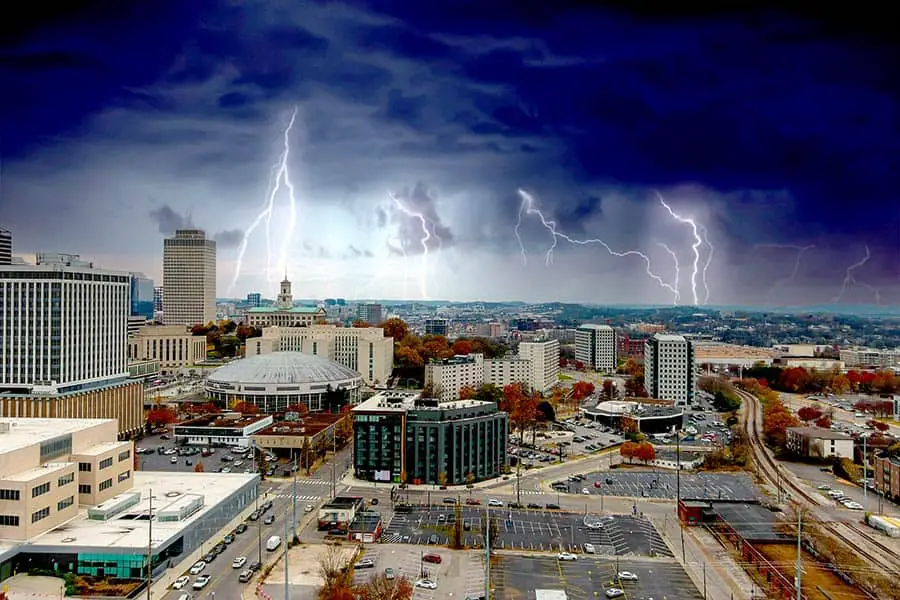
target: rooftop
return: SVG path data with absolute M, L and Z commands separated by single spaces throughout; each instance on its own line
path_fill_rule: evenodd
M 216 369 L 209 376 L 207 381 L 232 384 L 237 383 L 280 384 L 325 383 L 360 379 L 361 375 L 353 370 L 325 357 L 296 352 L 275 352 L 273 353 L 254 356 L 234 361 Z
M 802 436 L 822 439 L 845 440 L 852 440 L 853 438 L 849 435 L 845 433 L 824 428 L 816 427 L 791 427 L 786 430 Z
M 717 502 L 712 504 L 711 512 L 726 522 L 740 535 L 747 541 L 774 543 L 792 541 L 790 537 L 773 529 L 777 522 L 774 514 L 766 508 L 758 504 L 751 504 L 724 502 Z
M 180 535 L 187 526 L 209 511 L 243 486 L 256 480 L 259 475 L 232 473 L 187 473 L 144 471 L 137 471 L 133 473 L 134 487 L 128 493 L 140 493 L 140 502 L 105 522 L 87 519 L 87 508 L 80 508 L 77 516 L 64 524 L 29 541 L 29 546 L 34 548 L 65 549 L 103 548 L 112 552 L 138 549 L 140 554 L 144 554 L 148 545 L 149 523 L 146 517 L 150 507 L 150 489 L 153 494 L 153 512 L 155 516 L 188 494 L 201 495 L 204 500 L 203 507 L 182 521 L 163 521 L 153 518 L 152 540 L 153 546 L 160 546 Z
M 683 335 L 658 333 L 653 335 L 653 339 L 663 342 L 685 342 L 686 340 Z
M 453 410 L 465 408 L 481 407 L 489 405 L 496 406 L 494 402 L 475 400 L 463 400 L 441 401 L 431 398 L 420 398 L 421 392 L 402 392 L 390 391 L 380 393 L 375 395 L 353 408 L 351 412 L 405 412 L 415 410 Z
M 42 466 L 32 468 L 22 472 L 14 473 L 4 476 L 4 481 L 15 481 L 24 482 L 31 481 L 42 475 L 54 472 L 61 471 L 75 463 L 46 463 Z
M 65 435 L 114 421 L 109 419 L 76 419 L 20 418 L 0 417 L 0 454 L 20 449 L 26 446 L 33 445 Z
M 578 327 L 578 329 L 583 329 L 604 330 L 611 330 L 612 328 L 611 326 L 603 324 L 585 324 Z
M 281 421 L 273 424 L 255 433 L 254 436 L 276 435 L 277 436 L 314 436 L 330 427 L 346 416 L 342 414 L 332 413 L 315 413 L 302 418 L 300 421 Z
M 93 445 L 74 453 L 79 456 L 97 456 L 104 453 L 124 446 L 130 444 L 127 442 L 120 442 L 105 442 Z
M 249 415 L 245 416 L 238 413 L 226 413 L 224 414 L 216 414 L 206 415 L 177 424 L 176 427 L 202 427 L 243 428 L 263 420 L 271 417 L 268 415 Z

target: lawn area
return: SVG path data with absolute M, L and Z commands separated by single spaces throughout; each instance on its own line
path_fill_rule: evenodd
M 574 378 L 566 374 L 562 373 L 561 372 L 558 376 L 558 377 L 560 381 L 570 381 L 574 379 Z

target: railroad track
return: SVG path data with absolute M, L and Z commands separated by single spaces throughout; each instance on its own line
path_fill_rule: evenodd
M 762 415 L 760 402 L 754 395 L 738 390 L 747 409 L 742 412 L 742 421 L 750 441 L 751 451 L 758 467 L 758 473 L 776 487 L 787 487 L 807 504 L 818 507 L 823 504 L 820 498 L 807 492 L 790 477 L 782 475 L 782 467 L 768 452 L 763 441 L 758 416 Z M 842 532 L 839 525 L 819 519 L 819 525 L 845 544 L 872 565 L 899 578 L 900 570 L 893 550 L 863 530 L 850 526 L 856 533 L 865 539 L 867 544 L 876 548 L 885 554 L 874 553 Z

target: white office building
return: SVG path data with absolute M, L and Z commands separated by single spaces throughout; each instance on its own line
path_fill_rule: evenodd
M 840 359 L 847 368 L 867 368 L 900 369 L 900 349 L 847 348 L 840 350 Z
M 483 354 L 478 353 L 444 359 L 436 359 L 425 365 L 425 385 L 433 387 L 435 397 L 442 401 L 450 401 L 457 400 L 461 389 L 466 386 L 477 388 L 485 382 Z
M 517 383 L 530 386 L 533 379 L 532 370 L 532 361 L 517 357 L 506 358 L 488 359 L 484 360 L 484 383 L 494 385 L 500 388 Z
M 644 382 L 645 388 L 651 398 L 673 401 L 681 405 L 691 405 L 696 395 L 697 373 L 693 343 L 680 335 L 656 334 L 645 342 L 644 357 Z
M 577 328 L 575 336 L 576 352 L 576 360 L 583 363 L 589 368 L 606 373 L 611 373 L 615 371 L 617 366 L 617 354 L 616 333 L 614 329 L 607 325 L 586 324 Z
M 390 377 L 393 367 L 393 338 L 384 336 L 383 328 L 369 327 L 365 328 L 340 327 L 333 325 L 311 325 L 303 327 L 265 327 L 261 338 L 249 338 L 246 344 L 246 357 L 282 351 L 299 352 L 328 358 L 361 374 L 367 385 L 384 385 Z
M 560 346 L 557 339 L 543 341 L 525 342 L 520 343 L 518 350 L 519 358 L 529 361 L 531 365 L 530 380 L 526 382 L 533 389 L 541 393 L 545 393 L 558 383 L 559 371 Z
M 0 388 L 13 393 L 55 393 L 85 389 L 112 379 L 127 379 L 127 329 L 130 310 L 130 277 L 129 273 L 100 270 L 76 255 L 39 253 L 35 264 L 0 265 Z
M 216 241 L 207 238 L 204 230 L 194 229 L 179 229 L 173 237 L 164 239 L 163 264 L 163 318 L 166 325 L 188 325 L 203 324 L 216 320 Z

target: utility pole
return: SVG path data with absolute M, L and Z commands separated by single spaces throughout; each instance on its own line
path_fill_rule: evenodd
M 802 520 L 802 508 L 798 507 L 798 519 L 797 544 L 796 569 L 795 580 L 796 600 L 802 600 L 801 588 L 802 576 L 801 570 L 802 566 L 801 557 L 801 542 Z
M 490 532 L 491 525 L 490 516 L 490 505 L 485 505 L 485 529 L 484 533 L 485 539 L 485 600 L 490 600 L 490 562 L 491 556 L 490 543 L 491 545 Z
M 297 461 L 294 457 L 293 464 L 292 498 L 292 524 L 291 526 L 293 534 L 292 539 L 295 544 L 299 542 L 297 531 L 297 486 L 298 482 L 297 477 Z
M 702 570 L 703 572 L 703 596 L 704 600 L 707 600 L 707 590 L 706 569 L 706 564 L 704 561 Z
M 680 462 L 680 446 L 681 432 L 677 430 L 676 435 L 676 514 L 680 503 L 680 473 L 681 469 Z
M 868 510 L 868 493 L 867 495 L 868 485 L 867 450 L 867 437 L 863 437 L 863 472 L 864 510 Z
M 153 509 L 152 502 L 153 498 L 152 489 L 149 489 L 149 503 L 148 526 L 148 540 L 147 563 L 147 578 L 146 582 L 147 590 L 147 600 L 151 600 L 152 568 L 152 525 Z
M 288 560 L 288 551 L 290 543 L 288 536 L 288 520 L 289 522 L 288 514 L 285 514 L 285 520 L 284 551 L 284 600 L 289 600 L 289 577 L 288 573 L 289 569 Z
M 258 487 L 256 501 L 255 511 L 257 514 L 258 545 L 258 562 L 262 564 L 262 521 L 260 513 L 259 500 L 260 487 Z

